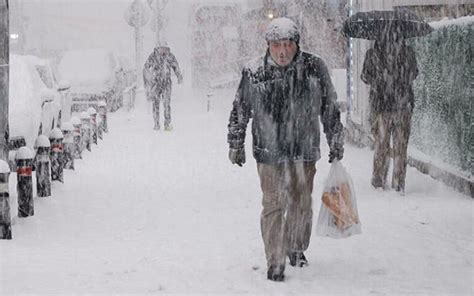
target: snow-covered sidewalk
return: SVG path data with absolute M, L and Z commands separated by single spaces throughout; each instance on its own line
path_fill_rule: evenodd
M 261 195 L 255 162 L 251 156 L 251 137 L 247 136 L 247 162 L 243 168 L 231 165 L 227 158 L 227 122 L 234 90 L 216 91 L 209 102 L 205 94 L 177 87 L 173 94 L 172 111 L 174 130 L 170 132 L 152 130 L 152 115 L 147 102 L 143 102 L 131 113 L 121 111 L 110 115 L 109 133 L 77 162 L 75 171 L 65 171 L 65 184 L 53 183 L 53 196 L 49 198 L 35 198 L 35 216 L 25 219 L 14 218 L 13 241 L 0 241 L 0 294 L 144 294 L 238 294 L 299 295 L 306 294 L 401 295 L 405 294 L 452 295 L 468 295 L 473 293 L 473 208 L 471 199 L 410 168 L 408 172 L 406 196 L 401 196 L 393 191 L 377 191 L 370 187 L 372 151 L 346 146 L 344 163 L 353 178 L 356 189 L 363 234 L 348 239 L 338 240 L 313 236 L 307 255 L 310 265 L 306 268 L 298 269 L 287 266 L 285 283 L 277 283 L 266 280 L 266 265 L 260 233 Z M 319 211 L 321 188 L 329 167 L 327 160 L 327 146 L 323 145 L 323 158 L 317 165 L 313 206 L 315 222 Z M 10 181 L 12 216 L 16 215 L 15 174 Z

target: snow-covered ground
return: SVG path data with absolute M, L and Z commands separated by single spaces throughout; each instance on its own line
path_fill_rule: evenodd
M 110 115 L 109 132 L 92 152 L 84 151 L 84 159 L 76 162 L 76 171 L 65 171 L 65 184 L 53 183 L 53 197 L 35 199 L 35 216 L 24 219 L 14 217 L 13 241 L 0 241 L 0 294 L 159 294 L 213 294 L 218 295 L 241 294 L 294 295 L 312 294 L 329 295 L 473 295 L 473 199 L 458 193 L 412 168 L 408 170 L 406 196 L 401 196 L 393 191 L 376 191 L 370 185 L 372 151 L 346 145 L 344 163 L 355 184 L 363 234 L 347 239 L 336 240 L 313 236 L 307 255 L 310 265 L 301 269 L 287 266 L 285 283 L 277 283 L 266 280 L 266 265 L 260 231 L 261 194 L 255 162 L 251 156 L 251 138 L 247 137 L 247 162 L 243 168 L 231 165 L 227 158 L 227 122 L 234 90 L 216 91 L 209 104 L 207 95 L 178 86 L 173 94 L 172 108 L 174 131 L 153 131 L 151 108 L 143 99 L 132 113 L 121 111 Z M 315 222 L 320 206 L 321 190 L 329 165 L 325 156 L 317 165 L 313 205 Z M 16 216 L 16 177 L 13 173 L 10 182 L 12 216 Z M 322 144 L 323 155 L 327 155 L 328 147 Z

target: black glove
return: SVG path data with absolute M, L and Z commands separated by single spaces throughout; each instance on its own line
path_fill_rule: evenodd
M 334 147 L 330 149 L 329 156 L 329 163 L 332 163 L 334 159 L 341 160 L 342 160 L 344 152 L 344 149 L 342 145 L 334 145 Z
M 229 151 L 229 160 L 230 160 L 232 164 L 237 164 L 238 166 L 242 166 L 245 162 L 246 161 L 245 154 L 245 149 L 243 148 L 233 149 L 235 148 L 230 148 Z

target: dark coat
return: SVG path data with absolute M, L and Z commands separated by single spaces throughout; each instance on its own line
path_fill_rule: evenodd
M 329 145 L 342 145 L 343 137 L 343 127 L 340 121 L 340 113 L 336 103 L 336 93 L 331 81 L 328 70 L 324 62 L 317 56 L 299 51 L 290 65 L 285 67 L 278 66 L 272 61 L 268 54 L 243 69 L 242 76 L 233 105 L 228 126 L 228 143 L 233 149 L 243 148 L 244 144 L 247 124 L 252 116 L 253 154 L 258 163 L 277 163 L 287 161 L 317 161 L 320 157 L 320 138 L 319 115 L 323 124 Z
M 152 89 L 164 90 L 167 86 L 171 86 L 171 70 L 173 70 L 179 81 L 183 78 L 177 61 L 175 56 L 169 51 L 162 54 L 160 53 L 158 48 L 155 48 L 153 52 L 148 57 L 144 66 L 143 73 L 144 82 L 146 86 Z
M 389 43 L 383 46 L 376 43 L 374 47 L 368 50 L 365 57 L 361 78 L 363 82 L 371 86 L 370 91 L 369 100 L 372 113 L 388 112 L 407 111 L 412 112 L 414 105 L 413 80 L 418 76 L 418 70 L 415 53 L 412 47 L 408 46 L 403 42 L 398 46 Z

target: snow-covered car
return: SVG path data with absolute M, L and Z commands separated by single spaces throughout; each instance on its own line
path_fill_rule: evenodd
M 64 103 L 65 100 L 58 89 L 59 88 L 52 71 L 49 61 L 33 56 L 10 55 L 10 77 L 9 108 L 10 152 L 9 159 L 14 158 L 15 152 L 20 146 L 27 146 L 32 149 L 36 139 L 39 134 L 43 134 L 48 135 L 52 129 L 60 124 L 62 114 L 70 112 Z M 63 83 L 62 89 L 67 89 L 64 82 Z
M 99 101 L 103 100 L 107 102 L 108 111 L 116 111 L 122 104 L 122 94 L 123 86 L 122 69 L 117 58 L 111 51 L 104 49 L 87 49 L 85 50 L 73 50 L 65 52 L 58 66 L 58 72 L 60 77 L 70 82 L 71 86 L 70 93 L 72 100 L 72 108 L 73 112 L 79 112 L 87 110 L 91 106 L 96 107 Z

